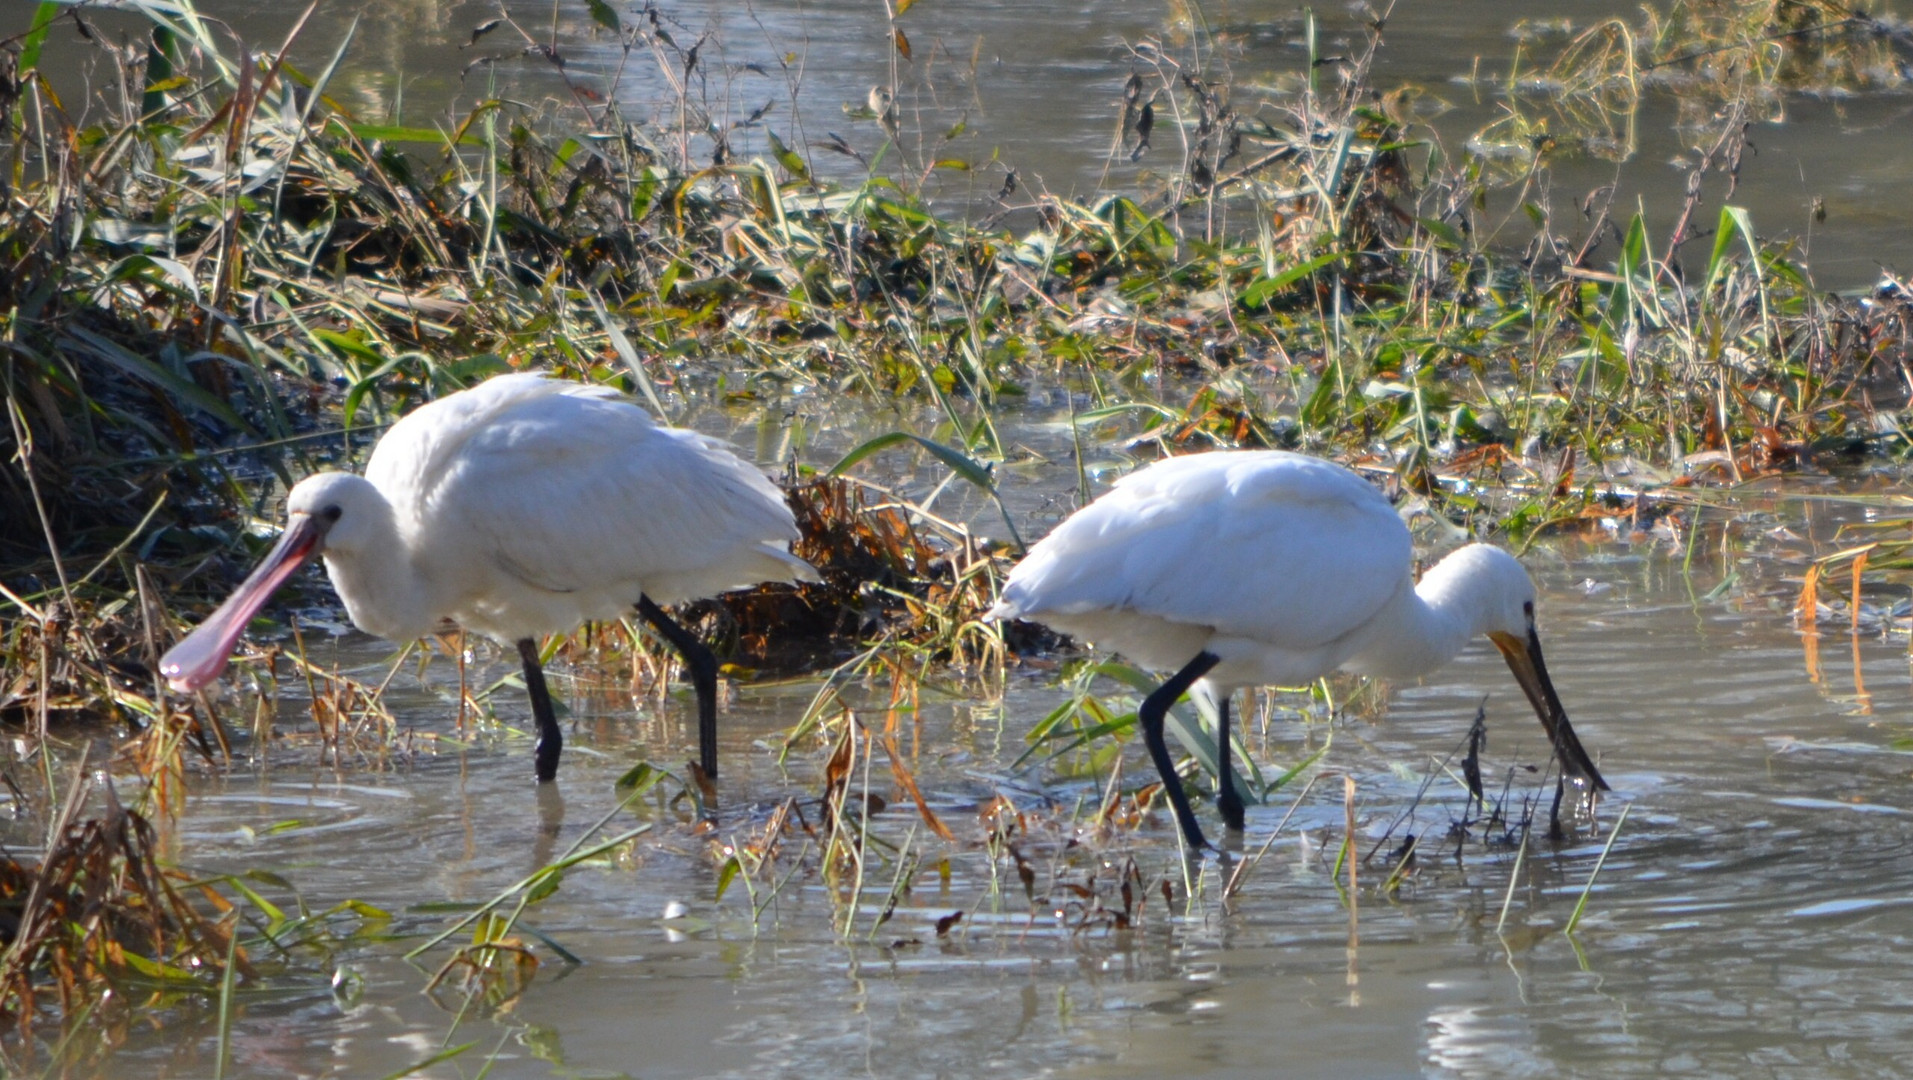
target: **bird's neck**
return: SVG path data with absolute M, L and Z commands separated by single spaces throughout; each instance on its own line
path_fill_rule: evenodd
M 1418 592 L 1407 594 L 1402 618 L 1393 621 L 1386 638 L 1369 651 L 1368 673 L 1402 679 L 1420 676 L 1449 661 L 1463 649 L 1473 635 L 1471 626 L 1452 605 L 1432 601 Z
M 328 574 L 354 625 L 367 633 L 402 643 L 433 632 L 439 619 L 430 592 L 431 583 L 416 573 L 412 552 L 387 503 L 380 501 L 375 510 L 362 514 L 358 533 L 350 547 L 328 547 L 324 557 Z
M 1467 579 L 1438 573 L 1440 566 L 1426 574 L 1421 584 L 1413 588 L 1404 587 L 1390 612 L 1374 621 L 1374 636 L 1362 644 L 1358 657 L 1344 666 L 1359 673 L 1397 679 L 1416 678 L 1453 659 L 1480 630 L 1478 614 L 1481 606 L 1468 587 Z

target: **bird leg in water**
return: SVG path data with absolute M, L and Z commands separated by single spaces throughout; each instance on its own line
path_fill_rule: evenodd
M 683 658 L 695 688 L 699 720 L 700 766 L 709 779 L 716 780 L 718 772 L 716 701 L 718 662 L 708 647 L 672 619 L 649 598 L 641 595 L 636 605 L 637 611 L 656 631 L 673 645 Z
M 1143 731 L 1145 744 L 1162 780 L 1164 789 L 1186 840 L 1192 850 L 1204 849 L 1207 844 L 1191 810 L 1165 742 L 1165 715 L 1168 709 L 1184 695 L 1190 687 L 1221 660 L 1217 655 L 1204 651 L 1147 697 L 1138 709 L 1138 719 Z
M 531 873 L 535 874 L 555 861 L 555 846 L 562 833 L 565 816 L 565 803 L 561 788 L 555 784 L 539 784 L 536 790 L 538 821 L 538 830 L 531 849 Z
M 1218 701 L 1218 761 L 1219 767 L 1217 805 L 1225 824 L 1229 829 L 1239 832 L 1246 826 L 1244 805 L 1234 786 L 1230 760 L 1231 754 L 1230 711 L 1232 694 L 1222 696 Z
M 541 663 L 537 641 L 531 638 L 518 640 L 517 646 L 523 663 L 524 680 L 531 702 L 539 736 L 535 745 L 535 769 L 538 782 L 549 782 L 555 778 L 563 743 L 562 733 L 557 722 Z

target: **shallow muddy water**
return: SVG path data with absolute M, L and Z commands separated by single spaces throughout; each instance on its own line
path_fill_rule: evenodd
M 945 208 L 992 213 L 1008 167 L 1018 171 L 1022 188 L 1077 196 L 1151 189 L 1153 175 L 1174 169 L 1180 149 L 1165 113 L 1151 156 L 1111 160 L 1124 82 L 1141 65 L 1129 47 L 1152 40 L 1186 61 L 1185 42 L 1201 40 L 1207 69 L 1239 86 L 1236 107 L 1247 108 L 1258 86 L 1295 83 L 1305 65 L 1303 5 L 1102 0 L 1041 5 L 922 0 L 900 20 L 913 47 L 895 73 L 908 170 L 940 178 L 933 190 Z M 583 0 L 396 0 L 388 3 L 324 0 L 296 52 L 308 69 L 321 69 L 356 18 L 361 20 L 336 92 L 365 122 L 451 128 L 476 101 L 493 94 L 531 103 L 572 127 L 586 124 L 579 106 L 614 97 L 633 120 L 673 120 L 667 83 L 648 49 L 626 55 L 597 26 Z M 701 44 L 704 74 L 695 96 L 722 126 L 767 105 L 763 120 L 735 135 L 734 156 L 769 156 L 762 130 L 775 131 L 828 176 L 860 180 L 862 165 L 821 148 L 833 131 L 869 159 L 884 138 L 876 123 L 845 115 L 892 78 L 888 22 L 876 0 L 680 0 L 658 5 L 662 25 L 682 47 Z M 1732 202 L 1749 209 L 1762 236 L 1793 238 L 1822 287 L 1844 289 L 1873 284 L 1881 267 L 1913 273 L 1913 206 L 1901 194 L 1913 157 L 1913 98 L 1895 93 L 1793 97 L 1753 123 Z M 1484 0 L 1401 0 L 1392 6 L 1374 85 L 1385 92 L 1410 82 L 1423 90 L 1416 106 L 1451 154 L 1460 157 L 1471 134 L 1507 111 L 1506 81 L 1535 75 L 1536 59 L 1572 33 L 1611 18 L 1639 22 L 1632 0 L 1563 0 L 1532 11 Z M 1656 88 L 1646 95 L 1635 123 L 1636 149 L 1624 164 L 1561 152 L 1551 157 L 1522 198 L 1551 202 L 1558 232 L 1571 235 L 1584 197 L 1615 184 L 1614 215 L 1624 222 L 1639 206 L 1659 239 L 1673 229 L 1691 163 L 1715 136 L 1677 129 L 1675 95 Z M 206 0 L 200 5 L 254 45 L 281 42 L 301 6 Z M 1320 6 L 1322 56 L 1348 56 L 1363 48 L 1362 20 L 1352 7 Z M 54 70 L 77 93 L 94 55 L 68 25 L 49 42 Z M 1481 220 L 1501 243 L 1519 248 L 1531 233 L 1514 196 L 1500 193 Z M 557 42 L 570 86 L 543 60 L 524 56 L 527 41 Z M 1510 31 L 1523 15 L 1550 27 L 1539 45 L 1520 46 Z M 1726 192 L 1715 170 L 1698 221 L 1713 223 Z M 136 18 L 94 12 L 109 34 L 137 32 Z M 508 10 L 524 32 L 501 26 L 474 43 L 472 31 Z M 970 171 L 929 170 L 932 161 L 970 161 Z M 642 5 L 611 5 L 629 23 Z M 1543 117 L 1546 105 L 1530 101 L 1522 108 Z M 89 80 L 112 83 L 104 65 Z
M 612 782 L 634 762 L 681 763 L 696 742 L 689 701 L 572 690 L 573 736 L 556 790 L 534 791 L 526 741 L 497 737 L 339 769 L 296 758 L 196 781 L 176 839 L 179 860 L 197 870 L 266 870 L 294 881 L 315 908 L 352 897 L 394 912 L 393 941 L 347 945 L 337 956 L 349 993 L 337 998 L 309 978 L 272 981 L 246 994 L 231 1037 L 234 1074 L 381 1077 L 468 1042 L 472 1048 L 420 1076 L 567 1076 L 1186 1076 L 1897 1075 L 1913 1047 L 1905 953 L 1913 933 L 1913 768 L 1906 638 L 1822 633 L 1814 672 L 1786 616 L 1803 556 L 1851 507 L 1790 499 L 1740 517 L 1731 540 L 1705 530 L 1692 560 L 1665 539 L 1592 536 L 1529 553 L 1543 591 L 1543 629 L 1560 694 L 1617 792 L 1563 844 L 1536 837 L 1517 874 L 1515 852 L 1470 842 L 1433 851 L 1464 805 L 1458 783 L 1439 777 L 1404 827 L 1427 838 L 1414 875 L 1388 896 L 1386 854 L 1364 864 L 1353 917 L 1332 872 L 1344 818 L 1341 775 L 1353 776 L 1362 848 L 1374 847 L 1411 804 L 1434 759 L 1449 756 L 1487 693 L 1490 787 L 1544 752 L 1539 730 L 1493 651 L 1479 646 L 1423 684 L 1396 687 L 1384 712 L 1360 705 L 1331 721 L 1293 696 L 1247 739 L 1264 770 L 1285 768 L 1330 741 L 1316 788 L 1232 902 L 1220 900 L 1225 867 L 1203 862 L 1190 898 L 1169 817 L 1065 851 L 1070 822 L 1096 803 L 1105 772 L 1074 778 L 1064 766 L 1011 768 L 1030 726 L 1063 697 L 1051 670 L 1017 669 L 1001 700 L 951 680 L 901 726 L 927 799 L 962 842 L 938 843 L 890 922 L 872 931 L 895 869 L 875 861 L 851 937 L 837 931 L 843 909 L 812 871 L 800 870 L 757 922 L 739 883 L 716 901 L 720 844 L 751 833 L 787 795 L 815 800 L 826 747 L 805 739 L 780 769 L 775 752 L 810 700 L 815 681 L 739 687 L 723 718 L 724 770 L 715 836 L 652 799 L 615 817 L 605 833 L 651 824 L 615 862 L 580 865 L 522 921 L 541 968 L 509 1011 L 465 1010 L 456 991 L 424 992 L 444 947 L 411 965 L 398 958 L 456 915 L 417 906 L 483 901 L 561 854 L 619 802 Z M 108 1076 L 207 1076 L 214 1055 L 214 1026 L 183 1021 L 139 1035 L 109 1063 Z M 1081 924 L 1090 873 L 1133 858 L 1146 899 L 1131 930 Z M 984 855 L 977 809 L 1001 794 L 1031 816 L 1032 903 L 1009 860 Z M 451 735 L 451 707 L 401 676 L 388 699 L 408 728 Z M 386 648 L 352 636 L 314 646 L 314 657 L 381 674 Z M 1632 807 L 1572 939 L 1561 933 L 1622 806 Z M 1238 861 L 1262 846 L 1301 784 L 1252 809 Z M 877 833 L 895 844 L 920 829 L 907 801 L 876 814 Z M 867 718 L 881 718 L 887 683 L 846 690 Z M 505 687 L 494 700 L 504 722 L 527 723 L 518 691 Z M 879 756 L 870 788 L 901 802 Z M 1131 744 L 1127 777 L 1147 776 L 1147 762 Z M 1521 773 L 1513 797 L 1547 794 Z M 1737 576 L 1719 591 L 1723 545 Z M 282 706 L 281 725 L 298 726 L 297 697 Z M 936 920 L 960 910 L 967 916 L 939 937 Z M 584 960 L 570 966 L 529 930 Z M 1108 869 L 1098 890 L 1115 907 Z

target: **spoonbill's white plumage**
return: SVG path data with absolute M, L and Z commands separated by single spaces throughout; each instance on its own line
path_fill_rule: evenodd
M 1608 787 L 1570 727 L 1545 668 L 1533 617 L 1535 592 L 1528 574 L 1510 554 L 1484 543 L 1458 549 L 1414 582 L 1410 533 L 1384 495 L 1352 472 L 1328 461 L 1280 451 L 1208 452 L 1167 459 L 1130 474 L 1052 531 L 1012 572 L 992 616 L 1036 621 L 1122 654 L 1144 668 L 1177 672 L 1144 702 L 1137 715 L 1185 838 L 1199 848 L 1204 842 L 1164 744 L 1164 712 L 1191 687 L 1214 696 L 1219 706 L 1220 808 L 1229 827 L 1242 828 L 1243 807 L 1229 780 L 1229 701 L 1235 690 L 1262 685 L 1302 685 L 1335 670 L 1393 678 L 1412 678 L 1441 665 L 1483 633 L 1501 650 L 1546 730 L 1566 775 L 1599 791 Z
M 314 556 L 320 556 L 356 627 L 400 642 L 429 634 L 448 621 L 518 647 L 540 732 L 535 765 L 540 781 L 554 777 L 562 741 L 539 664 L 536 638 L 571 631 L 584 621 L 617 619 L 633 606 L 682 652 L 698 692 L 701 766 L 716 776 L 715 657 L 658 607 L 767 581 L 816 580 L 813 568 L 787 550 L 798 533 L 792 514 L 775 485 L 721 442 L 691 431 L 659 425 L 640 407 L 610 389 L 520 373 L 503 375 L 421 407 L 402 418 L 377 442 L 363 477 L 333 471 L 308 477 L 288 493 L 288 527 L 264 561 L 214 614 L 162 658 L 161 672 L 177 690 L 193 691 L 217 679 L 244 628 L 273 592 Z

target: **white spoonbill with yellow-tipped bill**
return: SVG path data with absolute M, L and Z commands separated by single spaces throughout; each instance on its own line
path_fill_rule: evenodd
M 1121 654 L 1141 667 L 1175 673 L 1141 703 L 1137 718 L 1181 830 L 1192 848 L 1206 846 L 1164 742 L 1164 713 L 1188 691 L 1211 695 L 1218 707 L 1219 810 L 1230 829 L 1243 828 L 1244 806 L 1230 779 L 1229 702 L 1236 689 L 1265 685 L 1299 686 L 1336 670 L 1390 678 L 1418 677 L 1453 658 L 1474 637 L 1485 634 L 1502 653 L 1543 726 L 1566 779 L 1595 792 L 1608 787 L 1572 729 L 1545 667 L 1534 616 L 1535 588 L 1517 559 L 1491 544 L 1471 544 L 1453 552 L 1414 581 L 1410 533 L 1384 494 L 1355 474 L 1331 462 L 1283 451 L 1220 451 L 1169 458 L 1136 471 L 1058 526 L 1015 567 L 991 616 L 1036 621 Z

